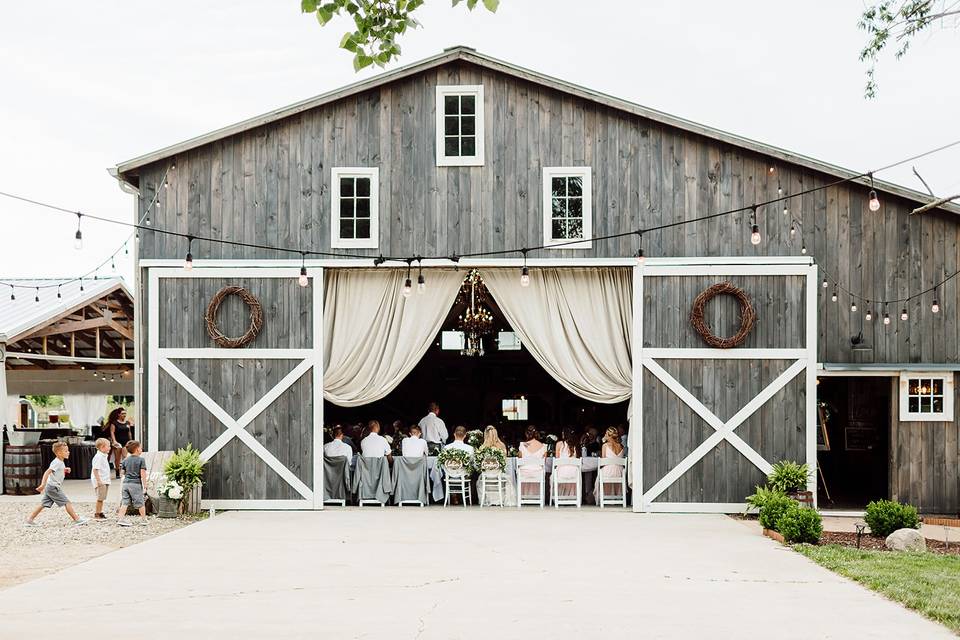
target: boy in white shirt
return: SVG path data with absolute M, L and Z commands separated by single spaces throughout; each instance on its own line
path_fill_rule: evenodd
M 103 509 L 104 503 L 106 499 L 111 481 L 110 465 L 109 456 L 111 452 L 111 444 L 109 440 L 105 438 L 98 438 L 95 443 L 97 451 L 92 461 L 91 473 L 90 480 L 96 492 L 96 503 L 94 519 L 106 519 Z
M 401 445 L 401 454 L 405 457 L 419 457 L 426 456 L 428 452 L 428 446 L 426 441 L 421 438 L 421 430 L 418 424 L 410 427 L 410 435 L 402 440 Z

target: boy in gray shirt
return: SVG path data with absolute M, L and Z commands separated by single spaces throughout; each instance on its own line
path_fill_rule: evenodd
M 129 454 L 121 464 L 123 471 L 121 487 L 121 504 L 117 514 L 118 518 L 117 524 L 121 526 L 132 526 L 131 522 L 124 518 L 129 504 L 137 508 L 141 517 L 140 524 L 147 525 L 144 491 L 147 481 L 147 470 L 145 462 L 141 456 L 142 448 L 139 442 L 131 439 L 125 446 Z
M 36 490 L 41 494 L 41 503 L 28 517 L 25 524 L 29 526 L 36 526 L 35 519 L 43 509 L 55 506 L 63 506 L 76 525 L 83 525 L 89 522 L 88 518 L 78 516 L 72 504 L 64 492 L 62 487 L 65 476 L 70 470 L 64 462 L 69 456 L 69 446 L 64 442 L 57 442 L 52 445 L 54 457 L 44 474 L 40 485 Z

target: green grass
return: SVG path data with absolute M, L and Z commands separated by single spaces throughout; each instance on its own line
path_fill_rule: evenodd
M 960 634 L 960 557 L 928 553 L 893 552 L 860 550 L 835 545 L 815 546 L 803 544 L 794 546 L 795 550 L 828 569 L 853 580 L 948 627 L 954 632 Z

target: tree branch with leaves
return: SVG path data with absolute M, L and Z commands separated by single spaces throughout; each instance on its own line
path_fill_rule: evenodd
M 356 72 L 373 64 L 383 67 L 402 53 L 397 39 L 409 29 L 419 27 L 420 23 L 411 15 L 424 4 L 424 0 L 333 0 L 325 2 L 318 0 L 301 0 L 301 10 L 305 13 L 314 13 L 320 25 L 327 25 L 335 16 L 346 15 L 353 20 L 355 29 L 344 34 L 339 46 L 354 54 L 353 65 Z M 471 12 L 479 2 L 490 12 L 496 12 L 500 0 L 452 0 L 452 7 L 463 3 Z
M 860 53 L 860 60 L 869 64 L 865 94 L 865 98 L 875 98 L 877 91 L 875 69 L 879 55 L 892 43 L 896 43 L 895 58 L 900 59 L 907 53 L 915 36 L 922 31 L 950 16 L 960 15 L 960 0 L 884 0 L 865 9 L 858 24 L 859 28 L 867 32 L 869 40 Z

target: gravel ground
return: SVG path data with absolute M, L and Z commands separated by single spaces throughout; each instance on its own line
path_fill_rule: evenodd
M 79 515 L 91 518 L 90 523 L 76 527 L 63 509 L 47 509 L 36 518 L 37 527 L 24 526 L 25 518 L 37 504 L 35 500 L 30 502 L 0 502 L 0 589 L 15 585 L 139 542 L 161 535 L 190 524 L 194 519 L 161 519 L 149 516 L 147 526 L 119 527 L 113 517 L 105 521 L 92 520 L 93 504 L 75 504 Z

